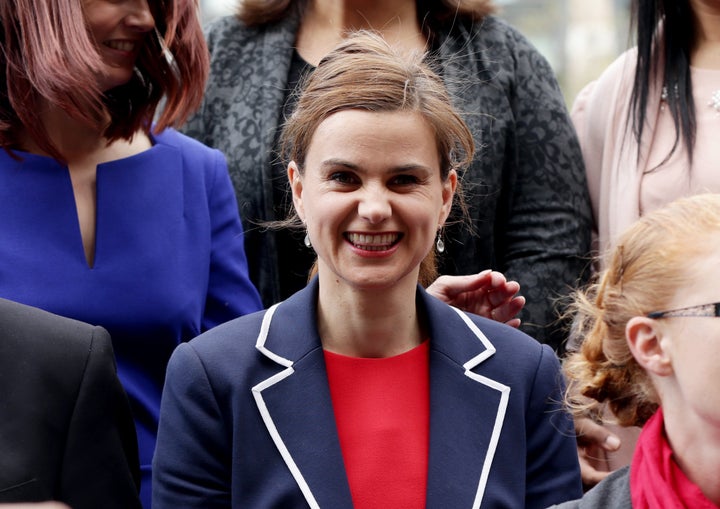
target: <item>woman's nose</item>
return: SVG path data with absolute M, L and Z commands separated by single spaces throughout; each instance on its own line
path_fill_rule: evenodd
M 358 205 L 358 215 L 372 224 L 380 223 L 389 217 L 393 211 L 387 195 L 383 190 L 375 189 L 367 189 L 363 192 Z
M 137 31 L 147 32 L 153 30 L 155 27 L 155 22 L 147 0 L 131 0 L 131 11 L 126 18 L 126 23 Z

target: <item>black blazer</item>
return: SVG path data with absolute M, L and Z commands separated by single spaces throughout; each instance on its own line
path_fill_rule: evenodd
M 27 502 L 53 500 L 65 502 L 74 509 L 139 508 L 139 469 L 136 436 L 128 401 L 117 376 L 110 336 L 103 329 L 0 298 L 0 502 Z

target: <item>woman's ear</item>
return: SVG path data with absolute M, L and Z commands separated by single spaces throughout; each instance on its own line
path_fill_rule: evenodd
M 442 227 L 450 214 L 452 207 L 454 195 L 456 190 L 458 181 L 457 172 L 453 169 L 451 169 L 446 180 L 443 183 L 442 199 L 443 203 L 441 210 L 441 215 L 438 228 Z
M 294 206 L 299 218 L 304 222 L 305 220 L 305 216 L 302 197 L 303 185 L 302 180 L 302 176 L 295 161 L 291 161 L 288 166 L 287 174 L 292 193 Z
M 626 326 L 626 337 L 630 351 L 640 366 L 647 371 L 658 376 L 667 376 L 673 373 L 672 364 L 662 337 L 668 332 L 657 320 L 646 317 L 638 316 L 630 319 Z

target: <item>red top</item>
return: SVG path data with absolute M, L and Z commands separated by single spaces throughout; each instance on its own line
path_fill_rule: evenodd
M 330 390 L 344 463 L 355 509 L 402 507 L 408 509 L 425 507 L 427 479 L 429 440 L 429 341 L 424 341 L 421 345 L 405 353 L 389 358 L 362 358 L 350 357 L 324 351 Z

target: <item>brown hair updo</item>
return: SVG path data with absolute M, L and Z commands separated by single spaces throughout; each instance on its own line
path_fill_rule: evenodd
M 281 155 L 286 163 L 294 160 L 302 175 L 307 152 L 317 127 L 328 117 L 337 112 L 354 109 L 376 112 L 408 111 L 420 114 L 433 129 L 440 161 L 441 178 L 444 182 L 452 169 L 457 170 L 459 175 L 471 163 L 474 152 L 474 144 L 471 132 L 455 109 L 441 79 L 424 60 L 425 54 L 418 52 L 408 54 L 392 47 L 377 33 L 366 31 L 358 31 L 347 36 L 345 40 L 323 59 L 301 88 L 295 111 L 285 123 L 280 142 Z M 432 250 L 421 264 L 419 282 L 426 287 L 437 277 L 434 254 Z M 458 187 L 455 196 L 456 203 L 467 217 L 465 206 Z

